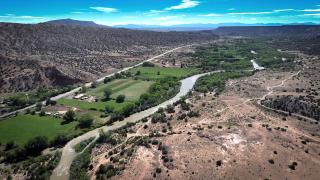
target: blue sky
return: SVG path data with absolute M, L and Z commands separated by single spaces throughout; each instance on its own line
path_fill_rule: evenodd
M 0 22 L 37 23 L 55 19 L 68 18 L 94 21 L 97 23 L 107 25 L 140 24 L 151 25 L 169 25 L 199 23 L 228 23 L 232 22 L 249 23 L 294 23 L 309 22 L 320 23 L 320 0 L 3 0 L 0 3 Z

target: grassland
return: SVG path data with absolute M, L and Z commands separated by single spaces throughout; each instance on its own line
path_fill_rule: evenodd
M 126 100 L 131 101 L 135 101 L 139 99 L 140 95 L 146 92 L 154 82 L 150 81 L 146 81 L 127 79 L 118 79 L 109 83 L 100 85 L 96 88 L 88 90 L 87 94 L 94 95 L 94 96 L 103 97 L 104 91 L 107 87 L 111 89 L 113 93 L 112 92 L 111 98 L 115 99 L 118 95 L 122 94 L 126 96 Z
M 100 101 L 91 103 L 89 102 L 77 100 L 64 98 L 59 100 L 58 101 L 57 103 L 62 105 L 79 108 L 79 109 L 88 110 L 96 109 L 97 110 L 104 110 L 106 106 L 108 106 L 112 108 L 116 111 L 121 111 L 123 107 L 125 107 L 127 104 L 132 103 L 126 101 L 122 103 L 116 103 L 115 100 L 112 100 L 105 102 Z
M 190 76 L 199 72 L 196 68 L 187 68 L 167 67 L 139 67 L 131 70 L 129 71 L 132 73 L 136 74 L 136 77 L 140 79 L 147 80 L 154 80 L 168 77 L 170 76 L 180 78 L 178 79 Z M 140 73 L 140 75 L 136 73 L 139 71 Z
M 0 142 L 3 144 L 10 141 L 14 141 L 17 145 L 22 145 L 28 141 L 28 140 L 37 136 L 46 136 L 49 140 L 53 139 L 56 135 L 61 134 L 66 134 L 75 133 L 75 128 L 78 122 L 72 122 L 68 124 L 61 125 L 61 119 L 52 117 L 46 116 L 41 117 L 37 115 L 18 115 L 18 116 L 7 119 L 0 121 L 0 131 L 1 133 L 0 138 Z

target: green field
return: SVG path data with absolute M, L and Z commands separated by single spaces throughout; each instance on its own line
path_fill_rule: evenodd
M 164 78 L 170 76 L 176 77 L 178 78 L 182 78 L 190 76 L 199 72 L 197 69 L 193 68 L 186 68 L 168 67 L 139 67 L 131 70 L 129 71 L 135 74 L 138 72 L 136 71 L 140 71 L 141 74 L 136 76 L 139 78 L 142 79 L 155 79 Z
M 72 122 L 68 124 L 62 125 L 60 124 L 62 120 L 57 118 L 46 116 L 41 117 L 37 115 L 18 115 L 18 116 L 7 119 L 0 121 L 0 142 L 3 144 L 10 141 L 14 141 L 17 145 L 22 145 L 28 141 L 28 140 L 37 136 L 46 136 L 49 140 L 53 139 L 56 135 L 61 134 L 67 134 L 74 133 L 77 122 Z
M 89 110 L 93 108 L 99 110 L 104 110 L 106 106 L 112 107 L 115 111 L 121 111 L 123 107 L 132 102 L 126 102 L 126 101 L 122 103 L 116 103 L 115 100 L 111 100 L 106 102 L 100 102 L 102 101 L 90 103 L 90 102 L 83 101 L 71 99 L 65 99 L 65 98 L 57 101 L 57 103 L 63 105 L 67 106 L 74 107 L 85 110 Z
M 140 95 L 146 92 L 153 83 L 152 81 L 146 81 L 127 79 L 118 79 L 109 83 L 100 85 L 96 88 L 87 90 L 87 94 L 88 94 L 100 97 L 103 97 L 105 88 L 109 88 L 111 89 L 113 93 L 112 92 L 111 98 L 115 99 L 118 95 L 122 94 L 126 96 L 126 100 L 133 101 L 135 101 L 139 99 Z
M 122 94 L 126 96 L 126 100 L 129 101 L 137 101 L 143 93 L 147 92 L 147 91 L 154 82 L 152 81 L 133 81 L 136 83 L 132 84 L 132 82 L 129 86 L 118 88 L 116 88 L 112 89 L 113 93 L 111 96 L 111 98 L 115 98 L 119 95 Z

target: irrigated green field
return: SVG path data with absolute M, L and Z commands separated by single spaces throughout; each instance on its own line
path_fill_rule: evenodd
M 122 94 L 126 96 L 126 100 L 131 101 L 135 101 L 139 99 L 140 95 L 146 92 L 153 83 L 152 81 L 146 81 L 127 79 L 118 79 L 106 84 L 101 84 L 96 88 L 93 89 L 89 89 L 87 93 L 94 96 L 103 97 L 105 88 L 109 88 L 111 89 L 113 93 L 112 92 L 111 98 L 115 99 L 118 95 Z
M 123 107 L 125 107 L 128 103 L 132 103 L 130 102 L 126 102 L 126 101 L 122 103 L 116 103 L 115 100 L 112 100 L 105 102 L 100 101 L 91 103 L 89 102 L 77 100 L 72 99 L 68 99 L 64 98 L 57 101 L 57 103 L 63 105 L 67 106 L 74 107 L 85 110 L 95 109 L 98 110 L 104 110 L 106 106 L 112 107 L 115 111 L 121 111 Z
M 78 122 L 72 122 L 68 124 L 61 125 L 61 119 L 52 117 L 46 116 L 41 117 L 37 115 L 18 115 L 18 116 L 7 119 L 0 121 L 0 142 L 3 144 L 13 140 L 16 144 L 21 145 L 25 144 L 28 140 L 37 136 L 46 136 L 51 141 L 56 135 L 61 134 L 68 134 L 75 133 L 75 128 Z
M 131 70 L 129 71 L 135 74 L 139 71 L 140 71 L 140 75 L 137 75 L 138 78 L 143 79 L 155 79 L 164 78 L 170 76 L 176 77 L 179 78 L 183 78 L 189 76 L 190 76 L 199 72 L 197 69 L 193 68 L 186 68 L 168 67 L 139 67 Z
M 152 81 L 144 81 L 136 80 L 126 86 L 119 87 L 115 88 L 112 89 L 113 93 L 112 92 L 111 98 L 116 98 L 117 96 L 122 94 L 126 96 L 126 100 L 129 101 L 134 101 L 138 100 L 143 93 L 147 92 L 147 91 L 154 82 Z

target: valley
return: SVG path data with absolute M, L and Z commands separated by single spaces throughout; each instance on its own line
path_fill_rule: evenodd
M 89 23 L 84 26 L 45 23 L 34 25 L 21 25 L 21 30 L 29 31 L 31 27 L 48 37 L 47 29 L 65 32 L 53 37 L 66 42 L 68 49 L 45 42 L 49 48 L 44 50 L 34 42 L 34 47 L 20 51 L 8 44 L 2 44 L 8 61 L 2 61 L 6 66 L 1 66 L 8 76 L 23 71 L 33 72 L 32 68 L 39 69 L 38 63 L 47 68 L 48 63 L 64 75 L 41 76 L 49 79 L 47 84 L 43 84 L 44 80 L 32 79 L 40 85 L 31 83 L 31 87 L 8 88 L 4 85 L 1 107 L 3 117 L 0 122 L 0 178 L 25 179 L 196 179 L 278 179 L 316 179 L 320 175 L 317 170 L 320 165 L 319 85 L 319 58 L 316 53 L 309 53 L 303 48 L 296 46 L 297 50 L 288 45 L 279 46 L 279 41 L 289 44 L 292 39 L 299 40 L 307 34 L 293 28 L 294 34 L 288 38 L 278 32 L 270 37 L 259 36 L 260 30 L 252 32 L 253 36 L 244 37 L 242 30 L 238 36 L 230 36 L 235 29 L 219 30 L 220 38 L 212 32 L 160 32 L 136 31 L 106 27 L 96 27 Z M 2 24 L 2 29 L 7 30 L 19 24 Z M 120 39 L 104 39 L 109 32 L 114 38 L 119 32 Z M 20 62 L 11 69 L 13 57 Z M 43 59 L 35 61 L 39 56 L 53 59 L 47 62 Z M 309 49 L 315 48 L 317 43 L 311 44 Z M 3 36 L 10 39 L 10 33 Z M 74 31 L 80 34 L 70 35 Z M 135 39 L 142 36 L 147 39 Z M 131 50 L 139 44 L 139 48 Z M 115 47 L 105 47 L 111 44 Z

